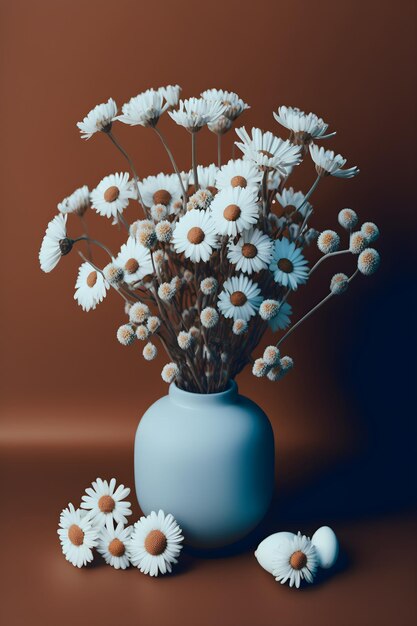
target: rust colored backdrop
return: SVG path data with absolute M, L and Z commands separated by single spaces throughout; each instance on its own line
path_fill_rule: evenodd
M 362 170 L 358 178 L 348 181 L 327 178 L 313 197 L 317 229 L 337 227 L 337 212 L 346 205 L 380 226 L 381 269 L 374 278 L 355 280 L 348 294 L 334 300 L 291 337 L 284 350 L 295 359 L 296 369 L 279 385 L 256 379 L 246 371 L 238 381 L 241 391 L 259 403 L 272 419 L 277 443 L 279 496 L 271 527 L 286 523 L 312 532 L 318 522 L 362 520 L 368 516 L 405 515 L 410 508 L 409 479 L 415 469 L 412 419 L 408 408 L 415 380 L 409 355 L 415 348 L 415 304 L 411 288 L 415 283 L 415 83 L 412 79 L 415 54 L 415 1 L 284 2 L 214 1 L 203 6 L 187 0 L 157 2 L 80 0 L 1 0 L 1 175 L 2 307 L 1 443 L 5 468 L 1 477 L 12 504 L 7 508 L 33 524 L 50 559 L 32 549 L 42 582 L 49 585 L 48 566 L 64 587 L 69 575 L 74 592 L 92 584 L 84 572 L 79 580 L 58 558 L 54 533 L 58 512 L 70 500 L 77 501 L 84 486 L 100 472 L 132 482 L 131 446 L 139 415 L 167 389 L 159 375 L 164 359 L 146 365 L 137 345 L 130 349 L 119 346 L 114 333 L 124 318 L 122 305 L 113 293 L 94 311 L 85 315 L 72 299 L 79 260 L 73 252 L 49 276 L 40 272 L 37 255 L 46 224 L 55 215 L 57 202 L 83 183 L 93 188 L 105 174 L 126 169 L 126 163 L 102 134 L 83 142 L 75 125 L 96 104 L 113 96 L 119 105 L 147 87 L 179 82 L 186 98 L 212 86 L 235 91 L 252 106 L 238 121 L 285 135 L 271 114 L 282 103 L 320 114 L 338 134 L 323 145 L 339 151 Z M 141 176 L 170 170 L 170 163 L 155 135 L 145 128 L 115 125 L 119 140 L 133 156 Z M 385 624 L 385 616 L 394 615 L 404 626 L 412 608 L 406 585 L 400 584 L 394 604 L 379 605 L 377 587 L 371 594 L 372 622 L 360 621 L 360 605 L 351 606 L 350 624 Z M 293 297 L 294 320 L 325 294 L 332 273 L 352 268 L 352 259 L 323 265 L 319 275 Z M 190 135 L 166 118 L 161 121 L 181 169 L 190 168 Z M 40 610 L 35 597 L 26 604 L 7 610 L 6 625 L 22 624 L 29 608 L 42 616 L 43 624 L 56 623 L 64 605 L 55 597 L 50 614 Z M 123 237 L 107 220 L 90 215 L 90 228 L 116 249 Z M 156 616 L 152 622 L 149 602 L 142 623 L 146 626 L 168 619 L 171 594 L 161 599 L 152 587 Z M 199 162 L 207 164 L 216 159 L 215 137 L 206 130 L 198 135 Z M 279 590 L 271 585 L 260 609 L 264 626 L 272 623 Z M 171 624 L 213 624 L 214 612 L 198 620 L 184 597 L 183 611 Z M 349 593 L 341 578 L 336 590 L 322 601 L 346 604 Z M 310 162 L 294 180 L 306 190 L 315 176 Z M 230 613 L 226 624 L 255 624 L 255 614 Z M 173 584 L 180 594 L 193 587 L 193 569 Z M 321 603 L 304 596 L 302 606 L 316 620 Z M 286 623 L 297 624 L 297 610 L 291 598 Z M 21 503 L 22 491 L 29 491 L 30 511 Z M 22 554 L 15 567 L 16 581 L 25 560 Z M 5 526 L 11 533 L 17 522 L 10 517 Z M 232 138 L 229 133 L 225 152 L 230 155 Z M 220 575 L 210 563 L 207 576 Z M 366 532 L 357 545 L 366 545 L 369 536 Z M 75 619 L 78 612 L 72 607 L 66 615 Z M 32 533 L 21 520 L 21 533 Z M 241 592 L 230 590 L 236 603 Z M 16 582 L 8 598 L 19 592 Z

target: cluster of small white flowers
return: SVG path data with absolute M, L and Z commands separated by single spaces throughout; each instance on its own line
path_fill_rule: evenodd
M 347 180 L 360 173 L 357 167 L 346 167 L 346 158 L 317 144 L 336 135 L 319 115 L 283 105 L 274 114 L 276 132 L 285 131 L 283 138 L 268 130 L 235 128 L 239 158 L 224 158 L 224 136 L 249 107 L 236 93 L 217 89 L 204 90 L 199 97 L 179 100 L 181 89 L 177 84 L 144 91 L 123 104 L 120 115 L 112 98 L 92 109 L 78 126 L 85 139 L 99 133 L 108 137 L 126 160 L 130 168 L 104 176 L 92 191 L 84 184 L 58 204 L 58 214 L 49 223 L 39 254 L 41 269 L 48 273 L 82 241 L 88 256 L 78 270 L 75 298 L 85 311 L 94 310 L 110 290 L 122 297 L 128 320 L 117 329 L 117 340 L 125 346 L 144 341 L 143 356 L 148 361 L 156 359 L 158 341 L 170 357 L 161 374 L 165 382 L 174 382 L 186 390 L 209 393 L 223 390 L 248 362 L 255 376 L 279 381 L 294 365 L 289 357 L 280 357 L 281 345 L 293 330 L 290 297 L 309 281 L 311 274 L 329 257 L 353 254 L 356 267 L 351 275 L 336 271 L 330 281 L 328 294 L 312 308 L 316 310 L 332 296 L 344 293 L 355 276 L 373 274 L 381 261 L 373 245 L 379 236 L 378 226 L 370 220 L 360 224 L 356 211 L 343 207 L 336 217 L 342 233 L 327 227 L 318 232 L 310 223 L 314 214 L 312 193 L 329 176 Z M 172 172 L 141 177 L 113 133 L 114 124 L 144 127 L 141 132 L 156 133 L 172 166 Z M 163 114 L 191 133 L 191 161 L 189 171 L 179 171 L 174 154 L 158 125 Z M 84 223 L 92 211 L 111 219 L 121 232 L 128 231 L 127 239 L 115 254 L 105 245 L 88 235 Z M 203 126 L 216 134 L 218 162 L 204 166 L 195 162 Z M 289 185 L 289 178 L 305 159 L 312 161 L 318 174 L 310 190 L 301 191 Z M 268 346 L 262 356 L 253 362 L 252 355 L 267 328 L 280 335 L 275 345 Z M 71 220 L 81 218 L 85 234 L 77 238 L 71 236 Z M 98 267 L 94 256 L 97 246 L 108 255 L 108 263 Z M 139 205 L 142 219 L 126 220 L 134 205 Z M 319 249 L 321 254 L 314 264 L 309 261 Z M 310 316 L 311 311 L 299 320 L 294 328 Z

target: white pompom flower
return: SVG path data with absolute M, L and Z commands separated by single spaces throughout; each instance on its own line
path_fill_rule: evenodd
M 158 576 L 159 573 L 164 574 L 172 572 L 172 565 L 178 563 L 177 558 L 181 552 L 183 539 L 182 531 L 172 515 L 171 514 L 165 515 L 161 509 L 158 513 L 152 512 L 146 517 L 142 517 L 135 523 L 131 537 L 130 544 L 130 553 L 131 563 L 139 569 L 143 573 L 152 576 Z
M 149 342 L 148 342 L 143 349 L 142 353 L 144 358 L 146 361 L 150 361 L 154 360 L 157 356 L 158 352 L 156 347 L 153 343 Z
M 161 372 L 161 376 L 164 382 L 169 383 L 171 383 L 178 377 L 179 373 L 179 369 L 177 365 L 173 362 L 172 362 L 165 364 Z
M 129 311 L 129 319 L 131 323 L 137 324 L 141 324 L 145 322 L 150 315 L 150 310 L 148 306 L 144 303 L 140 302 L 135 302 L 131 307 Z
M 339 295 L 343 293 L 347 290 L 349 284 L 349 280 L 347 275 L 343 273 L 336 273 L 332 278 L 330 284 L 330 292 L 336 295 Z
M 136 193 L 132 184 L 129 178 L 129 174 L 121 172 L 109 175 L 103 178 L 95 189 L 91 193 L 91 199 L 92 207 L 102 216 L 110 218 L 117 218 L 118 213 L 122 214 L 124 209 L 128 206 L 130 199 L 136 199 Z
M 361 227 L 361 231 L 365 236 L 367 238 L 368 244 L 372 243 L 378 239 L 379 235 L 379 230 L 376 224 L 371 222 L 365 222 Z
M 263 355 L 263 359 L 265 363 L 269 366 L 273 366 L 277 365 L 280 361 L 280 352 L 278 348 L 276 346 L 270 345 L 265 348 Z
M 98 529 L 93 523 L 91 517 L 87 512 L 77 509 L 77 511 L 71 503 L 60 514 L 59 528 L 57 531 L 60 541 L 63 553 L 67 561 L 76 567 L 80 568 L 93 560 L 93 554 L 92 549 L 97 545 L 98 539 Z
M 338 221 L 340 225 L 344 228 L 348 230 L 353 230 L 356 226 L 358 222 L 358 217 L 357 213 L 353 210 L 349 208 L 344 208 L 339 212 L 338 217 Z
M 319 249 L 323 254 L 327 254 L 335 252 L 339 248 L 340 242 L 340 237 L 335 231 L 331 230 L 326 230 L 321 232 L 317 240 L 317 245 Z
M 350 236 L 349 245 L 349 249 L 352 254 L 360 254 L 368 245 L 368 241 L 366 236 L 360 231 L 355 231 Z
M 206 307 L 201 311 L 200 318 L 201 323 L 204 327 L 209 329 L 215 327 L 219 320 L 219 315 L 216 309 L 212 307 Z
M 261 358 L 259 358 L 255 360 L 255 361 L 252 368 L 252 374 L 258 378 L 263 377 L 267 374 L 269 368 L 268 367 L 267 363 Z
M 98 105 L 93 108 L 82 121 L 77 123 L 77 127 L 79 128 L 82 138 L 87 139 L 91 138 L 93 134 L 100 131 L 104 132 L 108 132 L 111 130 L 112 122 L 116 119 L 117 113 L 117 106 L 115 102 L 111 97 L 107 102 Z
M 121 484 L 116 488 L 116 479 L 112 478 L 109 482 L 98 477 L 85 491 L 85 495 L 82 496 L 81 508 L 85 509 L 90 511 L 90 515 L 95 525 L 99 528 L 103 527 L 108 519 L 112 519 L 117 523 L 127 523 L 127 517 L 132 514 L 130 502 L 124 500 L 130 493 L 130 489 Z
M 128 324 L 124 324 L 118 328 L 117 333 L 117 338 L 119 342 L 124 346 L 128 346 L 133 344 L 136 338 L 135 330 Z
M 361 252 L 358 258 L 358 269 L 363 275 L 367 276 L 371 275 L 376 272 L 379 267 L 380 263 L 380 256 L 376 249 L 371 248 L 367 248 L 362 252 Z

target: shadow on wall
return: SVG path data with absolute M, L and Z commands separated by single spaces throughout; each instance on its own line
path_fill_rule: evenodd
M 351 326 L 358 329 L 354 342 L 349 342 L 349 333 L 341 334 L 338 353 L 346 355 L 346 359 L 339 359 L 334 363 L 335 375 L 340 382 L 341 393 L 352 396 L 353 404 L 361 408 L 355 418 L 365 433 L 361 448 L 345 461 L 316 475 L 302 487 L 297 489 L 278 489 L 267 523 L 275 528 L 288 522 L 318 525 L 342 518 L 348 519 L 412 509 L 415 504 L 415 485 L 417 473 L 416 437 L 417 373 L 415 354 L 417 345 L 417 296 L 409 290 L 415 279 L 411 276 L 393 277 L 381 282 L 379 290 L 370 290 L 360 307 L 352 311 Z

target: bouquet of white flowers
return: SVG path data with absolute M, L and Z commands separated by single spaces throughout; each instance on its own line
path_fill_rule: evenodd
M 292 358 L 280 354 L 281 346 L 290 333 L 322 305 L 335 295 L 343 293 L 356 275 L 371 275 L 379 265 L 379 253 L 371 246 L 379 234 L 377 226 L 369 221 L 358 227 L 358 215 L 350 208 L 341 209 L 337 221 L 347 232 L 347 245 L 341 248 L 341 237 L 333 230 L 317 231 L 309 224 L 314 213 L 310 198 L 320 181 L 328 176 L 351 178 L 360 172 L 357 167 L 343 169 L 347 159 L 313 143 L 333 136 L 323 119 L 295 108 L 282 106 L 273 114 L 276 121 L 290 132 L 287 140 L 253 127 L 250 133 L 243 127 L 236 129 L 241 157 L 222 163 L 222 136 L 231 130 L 233 123 L 248 107 L 235 93 L 213 89 L 203 92 L 200 98 L 179 100 L 180 86 L 168 86 L 139 94 L 123 105 L 121 116 L 113 99 L 94 108 L 78 125 L 83 137 L 88 139 L 98 132 L 108 137 L 127 160 L 130 171 L 108 175 L 91 191 L 84 185 L 58 204 L 58 213 L 49 224 L 39 254 L 41 269 L 47 273 L 80 242 L 87 242 L 75 286 L 75 298 L 85 311 L 93 310 L 111 288 L 123 299 L 128 320 L 117 329 L 117 339 L 125 346 L 144 341 L 143 356 L 148 362 L 156 357 L 158 340 L 170 360 L 161 370 L 163 380 L 190 392 L 207 393 L 220 392 L 249 363 L 256 377 L 267 376 L 272 382 L 281 379 L 293 366 Z M 157 134 L 172 163 L 173 173 L 140 178 L 131 159 L 115 137 L 113 125 L 116 120 L 122 123 L 147 127 Z M 328 294 L 291 327 L 290 297 L 311 275 L 325 259 L 342 254 L 356 255 L 355 268 L 350 276 L 338 272 L 331 280 Z M 191 134 L 191 168 L 189 172 L 180 171 L 164 136 L 158 126 L 159 117 L 165 112 Z M 115 254 L 105 245 L 89 236 L 84 215 L 92 209 L 126 230 L 126 241 Z M 196 134 L 206 125 L 217 137 L 218 163 L 206 167 L 196 164 Z M 296 191 L 287 184 L 291 173 L 309 154 L 315 165 L 316 177 L 308 192 Z M 259 358 L 252 356 L 268 327 L 280 334 L 276 344 L 268 346 Z M 67 215 L 77 216 L 82 221 L 84 234 L 74 239 L 67 231 Z M 128 223 L 123 212 L 131 202 L 138 204 L 141 219 Z M 317 245 L 323 256 L 310 268 L 306 252 L 312 244 Z M 97 245 L 109 256 L 109 263 L 101 268 L 94 260 L 93 251 Z

